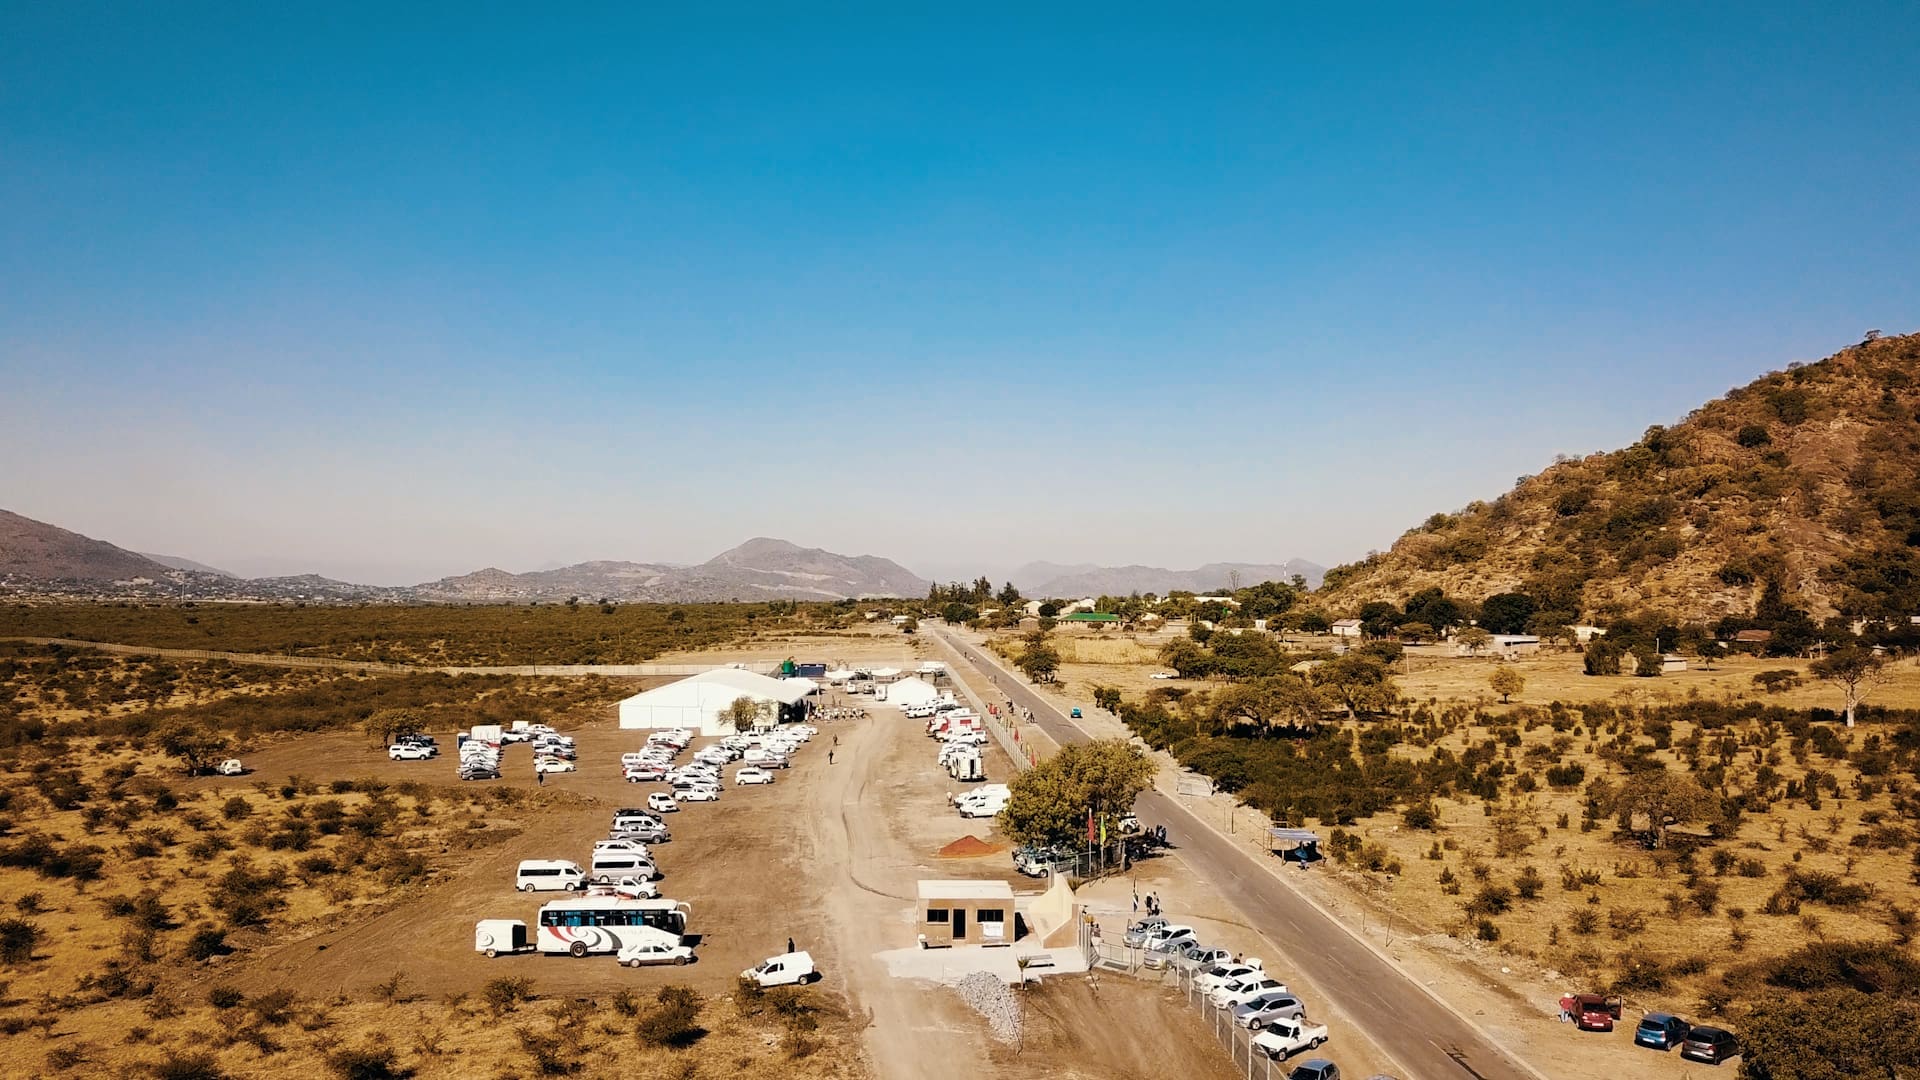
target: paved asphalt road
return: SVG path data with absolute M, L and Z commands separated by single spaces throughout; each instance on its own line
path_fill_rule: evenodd
M 1202 823 L 1176 801 L 1150 789 L 1135 806 L 1142 821 L 1165 824 L 1169 840 L 1188 864 L 1249 918 L 1260 932 L 1289 945 L 1289 958 L 1412 1075 L 1407 1080 L 1541 1080 L 1540 1074 L 1519 1062 L 1328 917 L 1254 861 L 1250 854 Z M 991 690 L 1032 711 L 1035 721 L 1060 744 L 1088 742 L 1091 738 L 1034 691 L 972 645 L 931 627 L 939 638 L 982 671 L 996 674 Z

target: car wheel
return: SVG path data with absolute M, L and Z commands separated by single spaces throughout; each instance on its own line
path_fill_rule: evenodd
M 1317 1048 L 1323 1044 L 1325 1040 L 1317 1037 L 1311 1041 L 1311 1048 Z
M 564 891 L 571 892 L 577 891 L 580 887 L 578 883 L 569 882 L 564 887 Z
M 683 956 L 676 959 L 676 963 L 681 966 L 684 966 L 690 962 L 690 957 Z
M 585 942 L 577 941 L 571 944 L 569 948 L 570 955 L 576 958 L 583 958 L 587 956 L 588 952 L 588 948 Z
M 497 950 L 493 948 L 489 948 L 484 951 L 483 955 L 487 958 L 491 959 L 497 957 Z
M 534 891 L 534 885 L 531 883 L 527 883 L 520 886 L 520 891 L 530 893 Z
M 626 965 L 636 969 L 641 966 L 640 962 L 637 958 L 632 960 L 626 961 Z

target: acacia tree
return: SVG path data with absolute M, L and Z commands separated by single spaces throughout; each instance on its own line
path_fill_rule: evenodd
M 1019 843 L 1061 843 L 1085 836 L 1087 819 L 1121 814 L 1130 810 L 1136 798 L 1151 784 L 1156 766 L 1141 751 L 1124 740 L 1110 739 L 1063 747 L 1057 754 L 1014 778 L 1009 785 L 1009 801 L 999 816 L 1000 829 Z
M 1037 683 L 1050 683 L 1055 680 L 1060 662 L 1058 654 L 1051 646 L 1042 642 L 1029 644 L 1023 651 L 1015 664 L 1031 681 Z
M 180 759 L 184 771 L 190 776 L 206 771 L 227 749 L 230 741 L 225 734 L 199 725 L 182 722 L 158 732 L 158 742 L 163 752 Z
M 737 732 L 749 731 L 762 714 L 762 703 L 749 696 L 742 695 L 736 698 L 720 715 L 721 722 L 730 726 Z
M 1701 819 L 1718 807 L 1717 798 L 1690 777 L 1662 769 L 1635 773 L 1612 799 L 1619 826 L 1624 831 L 1633 831 L 1633 818 L 1644 815 L 1648 821 L 1647 830 L 1655 837 L 1655 847 L 1663 844 L 1666 827 Z
M 1491 633 L 1479 627 L 1470 627 L 1460 632 L 1456 638 L 1459 644 L 1467 648 L 1470 653 L 1476 654 L 1491 645 L 1493 639 Z
M 1856 710 L 1866 691 L 1881 680 L 1885 674 L 1885 659 L 1869 649 L 1856 646 L 1847 646 L 1813 663 L 1810 668 L 1812 674 L 1843 689 L 1845 696 L 1845 723 L 1848 728 L 1854 727 Z
M 389 745 L 400 735 L 421 731 L 424 725 L 419 713 L 412 709 L 394 708 L 378 710 L 369 715 L 363 723 L 363 732 L 372 740 L 383 746 Z
M 1511 696 L 1523 693 L 1526 683 L 1524 676 L 1514 668 L 1504 665 L 1499 667 L 1489 675 L 1488 683 L 1491 690 L 1500 695 L 1503 704 L 1508 702 Z
M 1212 702 L 1212 719 L 1223 727 L 1249 725 L 1264 731 L 1278 727 L 1311 728 L 1316 726 L 1329 706 L 1326 694 L 1298 675 L 1286 674 L 1253 679 L 1227 687 Z
M 1375 715 L 1385 713 L 1398 703 L 1398 692 L 1388 674 L 1386 664 L 1376 656 L 1360 653 L 1350 653 L 1320 665 L 1312 671 L 1312 682 L 1334 696 L 1347 709 L 1350 716 Z

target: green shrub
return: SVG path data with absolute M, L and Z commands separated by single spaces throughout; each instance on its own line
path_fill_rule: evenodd
M 225 984 L 218 984 L 208 989 L 207 998 L 210 1005 L 216 1009 L 226 1010 L 238 1007 L 245 1001 L 245 995 L 238 988 Z

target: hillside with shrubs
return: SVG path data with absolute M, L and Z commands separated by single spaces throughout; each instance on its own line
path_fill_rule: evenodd
M 1920 612 L 1920 335 L 1872 338 L 1824 360 L 1769 374 L 1696 410 L 1675 426 L 1653 426 L 1632 447 L 1561 460 L 1496 499 L 1430 517 L 1385 551 L 1327 572 L 1321 603 L 1331 611 L 1353 610 L 1370 601 L 1402 602 L 1425 589 L 1475 597 L 1511 592 L 1559 598 L 1560 604 L 1592 618 L 1654 608 L 1699 621 L 1752 611 L 1767 585 L 1815 616 L 1885 617 Z

